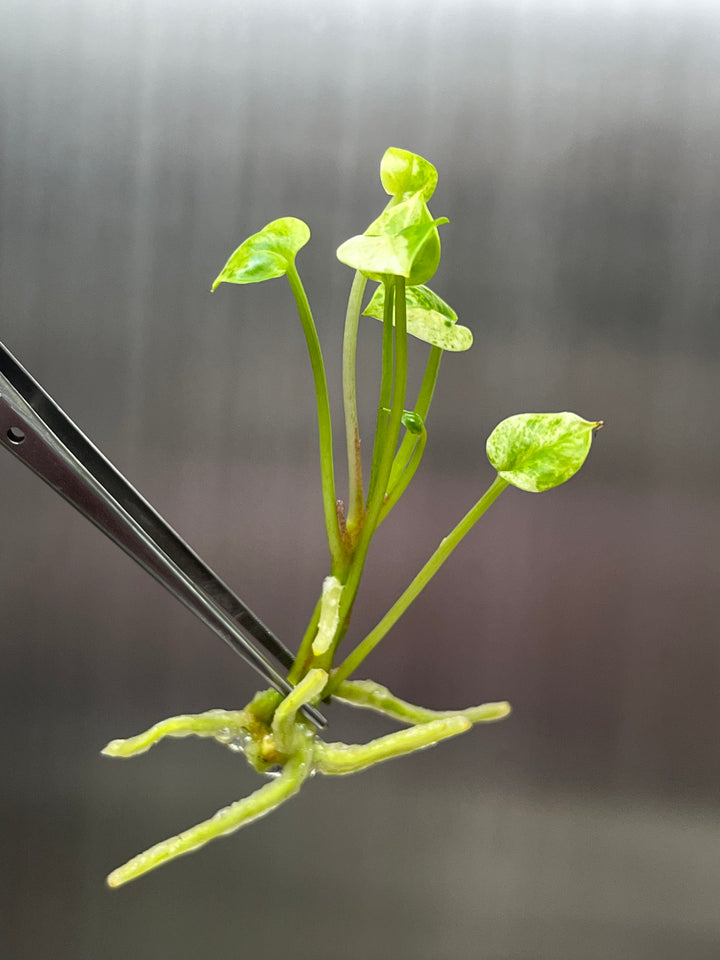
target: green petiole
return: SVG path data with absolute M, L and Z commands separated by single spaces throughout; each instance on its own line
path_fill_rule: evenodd
M 508 485 L 507 481 L 497 476 L 493 483 L 474 506 L 445 538 L 407 588 L 376 626 L 335 671 L 325 690 L 325 696 L 331 695 L 342 681 L 346 679 L 372 651 L 385 636 L 420 593 L 470 530 Z
M 305 335 L 312 368 L 317 404 L 321 473 L 321 483 L 324 514 L 333 572 L 342 568 L 346 557 L 346 552 L 341 536 L 337 513 L 332 438 L 332 427 L 327 383 L 322 353 L 315 324 L 307 297 L 293 260 L 287 267 L 287 276 L 295 299 Z
M 292 683 L 297 683 L 300 678 L 306 673 L 312 660 L 312 644 L 317 632 L 322 606 L 322 595 L 317 602 L 310 620 L 304 634 L 294 661 L 288 676 L 288 680 Z
M 443 351 L 438 347 L 432 346 L 430 352 L 418 397 L 414 410 L 421 419 L 426 422 L 437 380 Z M 396 478 L 403 474 L 417 447 L 417 440 L 409 431 L 403 439 L 393 464 L 389 486 L 393 486 Z M 419 462 L 415 466 L 416 470 Z
M 373 450 L 372 462 L 368 493 L 368 509 L 377 485 L 379 466 L 384 448 L 384 440 L 388 422 L 391 400 L 393 377 L 393 319 L 395 288 L 394 284 L 386 280 L 385 285 L 386 294 L 384 308 L 382 343 L 382 355 L 381 382 Z
M 351 543 L 364 518 L 364 497 L 359 425 L 358 420 L 356 382 L 356 362 L 358 327 L 363 295 L 368 279 L 358 270 L 355 274 L 347 307 L 343 344 L 342 378 L 348 464 L 348 478 L 349 486 L 346 525 L 348 537 Z
M 397 444 L 402 420 L 407 382 L 407 336 L 404 292 L 405 288 L 404 278 L 396 276 L 394 297 L 388 293 L 386 302 L 394 302 L 395 319 L 394 330 L 395 363 L 390 412 L 384 429 L 376 440 L 376 456 L 374 484 L 371 479 L 371 491 L 369 495 L 364 523 L 344 585 L 344 589 L 340 605 L 339 628 L 337 635 L 327 654 L 315 662 L 315 666 L 330 667 L 333 655 L 347 628 L 347 621 L 357 593 L 371 539 L 378 525 Z M 385 331 L 393 332 L 393 326 L 386 322 Z M 381 406 L 378 418 L 386 416 Z
M 411 456 L 403 462 L 398 463 L 402 449 L 402 444 L 399 452 L 394 461 L 388 484 L 388 490 L 381 509 L 378 521 L 378 526 L 383 522 L 409 485 L 421 461 L 427 440 L 427 432 L 423 424 L 421 435 L 414 437 L 408 433 L 404 439 L 403 445 L 408 438 L 415 441 L 411 449 Z

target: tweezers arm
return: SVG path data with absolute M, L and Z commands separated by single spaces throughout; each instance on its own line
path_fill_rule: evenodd
M 0 444 L 31 469 L 135 560 L 282 693 L 287 694 L 292 688 L 260 651 L 238 634 L 238 627 L 231 616 L 158 546 L 154 540 L 55 434 L 9 381 L 0 373 Z M 324 727 L 326 721 L 320 712 L 308 706 L 307 713 L 314 723 Z
M 295 657 L 251 610 L 244 604 L 140 494 L 74 423 L 6 348 L 0 342 L 0 394 L 4 393 L 17 413 L 27 412 L 33 422 L 39 421 L 45 426 L 44 434 L 73 456 L 110 496 L 163 551 L 166 556 L 206 595 L 283 666 L 289 670 Z M 0 430 L 0 438 L 6 439 L 5 431 Z

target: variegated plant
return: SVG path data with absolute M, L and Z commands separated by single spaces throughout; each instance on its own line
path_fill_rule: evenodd
M 113 872 L 107 881 L 115 887 L 262 816 L 297 792 L 305 780 L 316 771 L 328 775 L 354 773 L 376 763 L 417 750 L 467 730 L 473 723 L 500 720 L 511 711 L 506 701 L 456 711 L 436 712 L 406 703 L 373 681 L 348 679 L 410 605 L 478 519 L 509 484 L 531 493 L 547 490 L 568 480 L 583 464 L 599 421 L 587 421 L 571 413 L 521 414 L 502 421 L 487 440 L 487 455 L 497 474 L 484 494 L 444 539 L 408 587 L 377 624 L 338 665 L 335 660 L 349 623 L 372 536 L 402 495 L 421 461 L 427 437 L 426 423 L 443 351 L 464 351 L 472 345 L 471 330 L 457 323 L 457 313 L 424 284 L 435 274 L 441 256 L 438 227 L 448 220 L 433 218 L 427 206 L 437 183 L 437 171 L 426 159 L 405 150 L 389 148 L 381 161 L 381 180 L 390 202 L 364 233 L 340 245 L 338 259 L 356 270 L 346 313 L 342 373 L 349 476 L 347 508 L 336 498 L 330 410 L 323 358 L 311 310 L 294 260 L 311 236 L 306 224 L 292 217 L 275 220 L 249 238 L 233 253 L 212 287 L 223 282 L 245 284 L 286 275 L 295 298 L 309 350 L 317 401 L 323 508 L 330 553 L 330 568 L 288 678 L 295 689 L 285 698 L 273 690 L 260 692 L 242 711 L 212 710 L 204 714 L 171 718 L 130 739 L 110 742 L 103 753 L 125 758 L 145 751 L 162 738 L 194 735 L 213 738 L 244 756 L 257 772 L 272 778 L 250 796 L 221 809 L 210 819 L 152 847 Z M 383 321 L 380 395 L 368 484 L 364 485 L 356 397 L 356 344 L 367 279 L 379 282 L 363 313 Z M 336 700 L 382 713 L 407 727 L 360 746 L 325 742 L 299 710 L 304 704 L 315 704 L 332 695 Z M 408 333 L 431 345 L 425 372 L 414 407 L 406 409 Z

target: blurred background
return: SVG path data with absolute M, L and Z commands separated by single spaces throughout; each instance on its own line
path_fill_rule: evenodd
M 541 497 L 509 490 L 362 669 L 407 699 L 442 708 L 509 698 L 514 715 L 434 750 L 345 780 L 316 780 L 280 813 L 111 894 L 103 877 L 128 857 L 256 788 L 257 777 L 236 757 L 207 742 L 172 742 L 127 765 L 99 757 L 101 746 L 170 714 L 244 705 L 256 689 L 255 677 L 198 622 L 11 456 L 0 455 L 0 761 L 0 956 L 9 960 L 262 957 L 526 960 L 703 960 L 720 956 L 718 538 L 720 527 L 717 426 L 720 292 L 720 8 L 710 0 L 502 0 L 243 2 L 224 0 L 5 0 L 0 13 L 0 337 L 132 481 L 291 646 L 297 644 L 328 568 L 319 490 L 314 399 L 302 333 L 286 281 L 208 290 L 232 249 L 271 219 L 292 214 L 308 221 L 314 237 L 297 259 L 316 315 L 334 400 L 339 487 L 345 484 L 339 369 L 343 315 L 353 273 L 333 258 L 338 244 L 364 229 L 385 203 L 378 179 L 379 158 L 389 144 L 421 152 L 440 170 L 432 213 L 450 218 L 435 287 L 475 333 L 472 351 L 444 357 L 423 467 L 374 548 L 349 642 L 361 639 L 491 480 L 483 442 L 498 420 L 516 412 L 568 409 L 607 422 L 579 476 Z M 363 433 L 370 450 L 381 325 L 364 321 L 359 359 Z M 329 709 L 331 739 L 366 740 L 389 728 L 380 720 L 336 706 Z M 410 360 L 416 389 L 427 348 L 414 342 Z

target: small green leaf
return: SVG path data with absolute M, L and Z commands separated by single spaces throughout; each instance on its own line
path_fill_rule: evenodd
M 388 275 L 402 276 L 409 282 L 422 282 L 414 279 L 413 274 L 418 261 L 421 265 L 424 273 L 427 268 L 427 250 L 434 245 L 433 234 L 437 234 L 436 226 L 448 222 L 446 217 L 407 227 L 394 235 L 361 235 L 350 238 L 337 249 L 337 256 L 340 261 L 358 270 L 372 279 L 381 280 Z M 438 240 L 438 260 L 439 258 L 439 238 Z
M 405 197 L 411 194 L 421 194 L 424 201 L 428 201 L 434 192 L 438 177 L 435 167 L 425 159 L 418 155 L 403 149 L 390 147 L 386 151 L 381 162 L 381 181 L 384 189 L 389 195 Z
M 435 168 L 421 157 L 396 148 L 390 148 L 384 156 L 381 165 L 381 177 L 384 187 L 393 197 L 377 219 L 370 224 L 364 234 L 368 242 L 359 242 L 359 237 L 353 237 L 338 249 L 338 258 L 343 262 L 358 269 L 369 278 L 379 280 L 390 274 L 404 277 L 408 286 L 425 283 L 436 271 L 440 260 L 441 248 L 437 225 L 448 222 L 446 218 L 433 220 L 426 202 L 432 194 L 437 180 Z M 404 240 L 422 235 L 422 243 L 410 251 L 404 249 Z M 415 233 L 411 228 L 420 229 L 425 226 L 429 228 L 424 234 Z
M 425 429 L 422 417 L 414 411 L 405 410 L 402 415 L 401 422 L 409 434 L 414 435 L 421 435 Z
M 403 198 L 393 198 L 380 215 L 365 231 L 365 236 L 395 236 L 403 234 L 409 227 L 433 224 L 433 218 L 421 194 L 417 193 Z M 439 233 L 435 227 L 429 234 L 420 248 L 414 256 L 410 272 L 405 278 L 408 286 L 424 283 L 432 277 L 438 268 L 441 252 Z M 448 222 L 447 218 L 434 221 L 436 225 Z
M 296 254 L 310 239 L 310 230 L 304 222 L 291 216 L 272 221 L 257 233 L 249 237 L 231 256 L 212 286 L 213 292 L 221 282 L 246 284 L 282 276 L 286 273 Z
M 504 420 L 493 430 L 487 441 L 487 456 L 503 480 L 525 491 L 540 492 L 562 484 L 575 474 L 583 464 L 589 451 L 594 431 L 602 427 L 602 421 L 587 421 L 572 413 L 517 414 Z
M 427 286 L 419 285 L 406 288 L 407 322 L 408 333 L 432 345 L 448 351 L 457 352 L 469 349 L 473 341 L 472 333 L 467 327 L 456 325 L 457 315 L 453 309 Z M 382 321 L 384 314 L 384 285 L 380 284 L 362 315 L 371 316 Z

